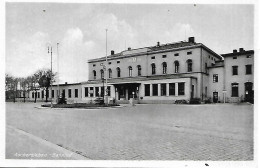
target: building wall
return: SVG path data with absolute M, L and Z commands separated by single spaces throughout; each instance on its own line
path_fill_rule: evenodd
M 222 67 L 218 67 L 210 68 L 209 71 L 209 93 L 208 97 L 213 101 L 213 92 L 217 92 L 218 94 L 218 101 L 223 102 L 224 98 L 224 92 L 223 94 L 224 86 L 224 66 L 220 66 Z M 218 82 L 214 82 L 213 79 L 213 75 L 216 74 L 218 75 Z
M 225 57 L 225 77 L 226 75 L 225 86 L 227 91 L 226 95 L 228 103 L 229 102 L 237 102 L 243 100 L 245 96 L 245 84 L 246 82 L 250 82 L 254 83 L 254 54 L 245 54 L 243 55 L 239 55 L 238 54 L 237 59 L 233 59 L 233 57 L 231 56 Z M 237 97 L 231 97 L 232 91 L 231 83 L 238 83 L 239 85 L 238 90 L 239 96 Z M 248 75 L 246 75 L 246 69 L 245 65 L 249 65 L 248 64 L 252 65 L 252 74 Z M 238 66 L 238 75 L 233 75 L 232 72 L 232 66 Z M 251 55 L 251 58 L 247 58 L 247 55 Z

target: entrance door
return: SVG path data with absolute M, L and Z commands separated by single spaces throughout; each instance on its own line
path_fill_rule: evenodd
M 191 98 L 194 98 L 194 85 L 192 85 Z
M 213 92 L 213 102 L 216 103 L 218 102 L 218 92 Z
M 253 83 L 251 82 L 246 82 L 245 85 L 245 101 L 253 103 L 254 94 L 253 93 Z
M 65 98 L 65 89 L 63 89 L 62 92 L 62 98 Z

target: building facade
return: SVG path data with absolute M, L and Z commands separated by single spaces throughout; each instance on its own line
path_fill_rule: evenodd
M 115 101 L 118 103 L 128 103 L 131 98 L 140 103 L 173 103 L 177 100 L 189 100 L 193 98 L 198 98 L 203 101 L 208 100 L 215 102 L 233 102 L 248 101 L 252 99 L 253 95 L 253 62 L 254 50 L 246 51 L 241 49 L 237 52 L 235 49 L 233 53 L 219 55 L 201 43 L 196 43 L 194 37 L 190 37 L 187 41 L 165 44 L 158 43 L 154 46 L 135 49 L 127 48 L 129 49 L 118 53 L 112 51 L 110 56 L 88 60 L 89 76 L 89 81 L 75 84 L 69 84 L 59 85 L 59 90 L 68 100 L 68 102 L 84 102 L 88 103 L 92 102 L 95 98 L 107 96 L 109 101 Z M 54 86 L 52 93 L 53 98 L 57 97 L 57 86 Z M 237 75 L 234 74 L 237 70 Z

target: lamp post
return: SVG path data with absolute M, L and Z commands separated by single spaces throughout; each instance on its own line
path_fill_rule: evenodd
M 51 75 L 50 75 L 50 78 L 51 78 L 50 80 L 50 83 L 51 83 L 51 108 L 53 108 L 53 103 L 52 103 L 52 46 L 49 47 L 48 45 L 48 55 L 49 53 L 51 54 Z M 51 48 L 49 49 L 49 48 Z M 50 50 L 50 51 L 49 50 Z

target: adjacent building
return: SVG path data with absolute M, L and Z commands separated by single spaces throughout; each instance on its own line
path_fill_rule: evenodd
M 198 98 L 203 101 L 222 102 L 230 102 L 253 101 L 253 80 L 254 50 L 246 51 L 242 48 L 235 50 L 231 53 L 219 55 L 203 44 L 195 42 L 195 37 L 190 37 L 187 41 L 165 44 L 158 43 L 154 46 L 134 49 L 128 48 L 127 50 L 117 53 L 112 50 L 110 56 L 88 60 L 89 76 L 89 81 L 75 84 L 67 84 L 59 85 L 59 89 L 63 96 L 67 98 L 69 102 L 92 102 L 95 98 L 107 95 L 109 101 L 115 101 L 118 103 L 128 103 L 131 98 L 140 103 L 173 103 L 177 100 L 189 100 L 193 98 Z M 54 86 L 51 94 L 55 100 L 58 94 L 58 86 Z

